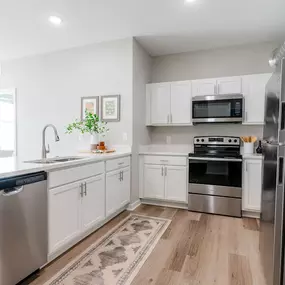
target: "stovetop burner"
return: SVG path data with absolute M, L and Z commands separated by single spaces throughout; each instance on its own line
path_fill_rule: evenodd
M 194 138 L 194 153 L 189 153 L 189 157 L 193 156 L 206 157 L 230 158 L 241 158 L 240 149 L 240 137 L 232 137 L 226 136 L 228 137 L 216 136 L 200 136 Z

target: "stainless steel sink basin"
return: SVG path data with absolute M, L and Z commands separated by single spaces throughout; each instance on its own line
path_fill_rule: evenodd
M 44 164 L 51 164 L 65 162 L 74 161 L 82 159 L 84 159 L 84 157 L 56 157 L 54 158 L 42 159 L 29 161 L 25 161 L 25 163 L 29 163 Z

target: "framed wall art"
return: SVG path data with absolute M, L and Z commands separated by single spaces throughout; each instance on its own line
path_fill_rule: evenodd
M 92 97 L 82 97 L 81 100 L 81 120 L 84 120 L 85 116 L 85 109 L 93 114 L 97 114 L 99 117 L 99 96 L 94 96 Z
M 101 99 L 101 119 L 106 122 L 116 122 L 120 121 L 120 113 L 121 101 L 120 103 L 121 96 L 119 95 L 110 95 L 106 96 L 102 96 Z

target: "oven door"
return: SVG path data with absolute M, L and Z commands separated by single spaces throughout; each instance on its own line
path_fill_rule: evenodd
M 189 193 L 193 193 L 197 194 L 218 196 L 229 197 L 241 198 L 242 194 L 242 159 L 228 158 L 219 158 L 197 157 L 189 157 Z
M 194 124 L 201 123 L 215 123 L 230 122 L 237 123 L 243 121 L 243 99 L 242 95 L 237 95 L 235 99 L 234 96 L 226 95 L 218 95 L 216 96 L 199 96 L 193 98 L 192 107 L 192 120 Z

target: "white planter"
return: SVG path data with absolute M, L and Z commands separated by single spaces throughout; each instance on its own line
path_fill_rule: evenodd
M 98 143 L 99 145 L 99 135 L 97 134 L 92 134 L 90 137 L 90 149 L 92 150 L 96 150 L 97 148 Z

